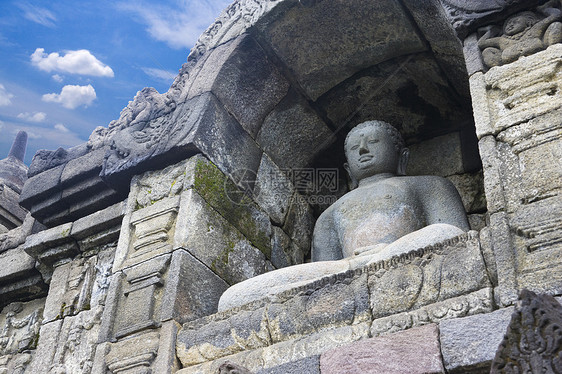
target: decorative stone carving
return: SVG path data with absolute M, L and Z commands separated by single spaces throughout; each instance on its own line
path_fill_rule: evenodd
M 158 353 L 159 341 L 160 336 L 157 332 L 149 332 L 135 337 L 112 344 L 109 352 L 106 356 L 107 367 L 110 374 L 121 374 L 152 373 L 151 366 Z
M 164 274 L 167 270 L 171 255 L 166 255 L 157 257 L 133 267 L 124 270 L 126 277 L 122 286 L 122 294 L 119 301 L 116 322 L 114 328 L 116 338 L 120 338 L 145 329 L 159 327 L 160 323 L 159 319 L 160 307 L 162 300 L 162 289 L 164 285 Z
M 27 303 L 15 302 L 5 307 L 0 315 L 0 356 L 21 352 L 32 349 L 36 347 L 39 331 L 41 325 L 43 309 L 42 306 L 44 299 L 40 299 Z
M 509 17 L 503 24 L 502 32 L 498 33 L 498 28 L 494 26 L 488 26 L 480 30 L 483 34 L 478 41 L 478 45 L 482 52 L 483 60 L 486 66 L 491 67 L 514 62 L 520 57 L 530 55 L 545 49 L 551 45 L 562 42 L 562 13 L 560 0 L 552 0 L 537 8 L 537 12 L 531 11 L 525 11 Z
M 505 374 L 528 373 L 532 374 L 547 373 L 551 374 L 562 373 L 562 307 L 551 295 L 538 295 L 528 290 L 522 290 L 519 301 L 513 314 L 505 336 L 498 349 L 492 365 L 491 374 L 507 373 Z
M 477 28 L 496 19 L 500 19 L 508 12 L 512 12 L 540 4 L 541 0 L 445 0 L 440 0 L 454 28 L 461 39 Z

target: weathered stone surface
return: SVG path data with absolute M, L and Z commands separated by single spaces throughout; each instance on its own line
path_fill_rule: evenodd
M 121 282 L 122 283 L 117 296 L 116 304 L 111 306 L 116 309 L 115 321 L 112 327 L 113 336 L 118 339 L 141 331 L 159 326 L 162 307 L 163 297 L 171 254 L 165 254 L 153 258 L 138 265 L 127 268 L 123 270 L 126 276 Z
M 283 369 L 301 368 L 302 370 L 294 373 L 309 372 L 307 368 L 311 368 L 310 373 L 318 373 L 319 369 L 318 362 L 319 355 L 328 350 L 337 347 L 368 337 L 368 323 L 362 323 L 354 325 L 327 330 L 309 335 L 304 338 L 280 343 L 248 352 L 243 352 L 210 362 L 183 368 L 177 374 L 216 374 L 219 367 L 227 360 L 238 363 L 255 373 L 284 373 Z
M 453 298 L 425 306 L 417 310 L 397 314 L 373 320 L 371 327 L 371 335 L 374 336 L 401 331 L 412 327 L 425 325 L 429 323 L 436 322 L 447 319 L 467 316 L 482 313 L 487 313 L 493 311 L 494 302 L 491 287 L 474 292 L 470 294 Z
M 180 363 L 175 353 L 175 349 L 177 334 L 181 326 L 176 321 L 169 321 L 163 322 L 160 330 L 159 345 L 157 356 L 153 365 L 153 369 L 154 373 L 176 372 L 180 367 Z
M 251 136 L 255 138 L 265 117 L 285 95 L 290 85 L 268 59 L 262 49 L 251 36 L 244 34 L 233 41 L 217 47 L 211 53 L 202 70 L 197 74 L 189 93 L 189 97 L 193 97 L 207 91 L 212 91 Z
M 395 260 L 372 265 L 369 270 L 369 280 L 370 302 L 374 319 L 419 308 L 426 305 L 467 294 L 490 286 L 485 265 L 483 261 L 477 236 L 475 231 L 440 245 L 411 253 Z
M 20 204 L 29 210 L 33 204 L 39 201 L 44 197 L 55 192 L 60 192 L 60 179 L 65 165 L 59 165 L 59 166 L 46 170 L 40 174 L 29 178 L 23 188 L 20 197 Z
M 449 373 L 462 373 L 480 370 L 483 372 L 489 372 L 489 368 L 511 318 L 513 311 L 513 307 L 502 309 L 489 313 L 475 315 L 462 318 L 456 318 L 442 321 L 439 323 L 441 350 L 445 367 Z
M 261 208 L 214 165 L 202 156 L 194 156 L 187 165 L 185 188 L 194 188 L 202 198 L 245 236 L 249 241 L 269 258 L 271 257 L 271 245 L 272 227 L 269 217 Z M 250 180 L 238 181 L 244 183 L 250 183 Z M 254 186 L 246 185 L 250 190 Z
M 173 319 L 180 323 L 196 319 L 216 312 L 221 294 L 228 288 L 228 284 L 221 279 L 206 266 L 191 255 L 187 251 L 179 249 L 173 252 L 162 305 L 161 320 L 165 321 L 169 319 Z
M 3 264 L 0 268 L 0 284 L 4 284 L 12 279 L 16 279 L 22 276 L 33 272 L 35 264 L 35 260 L 22 250 L 24 248 L 18 247 L 0 254 L 0 264 Z
M 50 372 L 82 373 L 90 373 L 92 369 L 93 365 L 98 335 L 100 318 L 103 310 L 103 306 L 98 305 L 89 310 L 84 311 L 75 316 L 71 316 L 64 318 L 62 326 L 55 345 L 55 351 L 53 359 L 49 364 L 49 368 Z
M 265 119 L 256 139 L 258 143 L 277 165 L 283 169 L 296 169 L 309 167 L 313 158 L 319 151 L 328 147 L 335 139 L 332 132 L 321 118 L 308 104 L 304 98 L 294 91 L 290 91 L 287 95 Z
M 484 0 L 471 1 L 459 0 L 440 0 L 447 13 L 451 23 L 461 39 L 481 26 L 495 21 L 504 19 L 507 15 L 516 11 L 540 4 L 541 0 L 498 0 L 491 2 Z
M 39 150 L 33 157 L 28 173 L 29 178 L 33 177 L 55 167 L 66 163 L 71 160 L 85 155 L 89 150 L 86 143 L 67 149 L 59 148 L 55 151 L 43 150 Z
M 78 314 L 82 311 L 93 309 L 105 304 L 113 260 L 115 244 L 101 251 L 97 255 L 90 257 L 79 257 L 70 262 L 57 266 L 54 270 L 51 280 L 49 294 L 45 304 L 44 319 L 48 322 L 61 318 Z
M 326 374 L 345 373 L 393 374 L 404 373 L 444 373 L 439 346 L 438 333 L 438 327 L 434 323 L 426 326 L 414 328 L 406 331 L 386 336 L 363 340 L 323 353 L 320 359 L 321 372 Z
M 292 263 L 290 250 L 291 246 L 291 241 L 288 235 L 279 227 L 273 226 L 272 245 L 271 261 L 274 266 L 279 269 L 285 267 L 296 264 Z
M 267 316 L 271 338 L 274 343 L 299 338 L 324 329 L 366 322 L 370 319 L 370 312 L 368 303 L 369 297 L 367 287 L 367 274 L 358 271 L 356 275 L 352 273 L 335 275 L 304 287 L 301 292 L 287 299 L 269 304 L 267 310 Z
M 260 161 L 261 151 L 246 131 L 228 113 L 212 93 L 205 93 L 189 100 L 172 111 L 165 111 L 158 116 L 152 114 L 147 118 L 130 121 L 112 135 L 113 149 L 106 159 L 101 174 L 104 179 L 121 190 L 126 190 L 133 175 L 158 167 L 164 158 L 168 164 L 201 152 L 229 175 L 238 169 L 243 168 L 255 171 Z
M 289 234 L 292 241 L 304 254 L 308 254 L 310 250 L 314 223 L 314 217 L 312 213 L 312 210 L 305 197 L 296 191 L 291 199 L 291 204 L 289 208 L 283 229 L 285 232 Z
M 529 10 L 510 16 L 503 24 L 502 33 L 497 32 L 497 27 L 489 26 L 485 28 L 485 33 L 478 39 L 478 45 L 481 50 L 484 64 L 488 67 L 497 66 L 513 62 L 521 57 L 530 55 L 545 49 L 549 46 L 558 43 L 562 41 L 562 11 L 560 8 L 560 3 L 553 2 L 549 2 L 533 10 Z
M 30 372 L 37 373 L 45 372 L 48 367 L 50 369 L 51 364 L 53 361 L 57 348 L 58 338 L 63 324 L 63 320 L 58 320 L 42 325 L 39 332 L 39 338 L 35 355 L 33 361 L 30 366 Z
M 242 234 L 204 201 L 195 190 L 188 190 L 181 194 L 180 207 L 174 241 L 174 247 L 183 247 L 196 258 L 216 273 L 230 285 L 263 273 L 268 269 L 265 255 L 251 244 Z
M 254 198 L 261 208 L 265 210 L 269 215 L 272 221 L 279 225 L 283 225 L 287 212 L 289 208 L 290 200 L 294 192 L 294 187 L 288 177 L 284 173 L 271 159 L 267 154 L 263 154 L 256 178 L 256 185 L 253 193 Z
M 517 61 L 507 65 L 499 66 L 489 70 L 484 76 L 486 85 L 490 112 L 492 118 L 493 130 L 495 134 L 509 127 L 532 119 L 560 108 L 562 104 L 561 94 L 562 79 L 560 74 L 562 55 L 562 44 L 556 44 L 545 50 L 526 57 L 522 57 Z
M 447 176 L 464 173 L 464 171 L 459 133 L 452 133 L 447 135 L 437 137 L 427 141 L 409 146 L 410 152 L 410 159 L 407 170 L 407 175 L 432 175 Z
M 90 236 L 118 225 L 120 226 L 124 213 L 124 203 L 118 203 L 116 204 L 73 222 L 70 235 L 78 240 L 84 239 Z
M 18 302 L 11 303 L 3 308 L 0 314 L 0 325 L 2 328 L 0 335 L 0 356 L 35 349 L 41 325 L 44 299 L 37 299 L 26 303 Z
M 148 372 L 157 355 L 159 346 L 159 333 L 155 331 L 150 331 L 135 337 L 110 344 L 109 352 L 106 355 L 105 359 L 107 367 L 111 373 L 130 372 Z
M 423 51 L 425 47 L 402 8 L 392 1 L 369 3 L 354 0 L 346 3 L 319 2 L 312 7 L 295 6 L 287 10 L 283 17 L 265 17 L 258 23 L 257 28 L 274 52 L 291 71 L 305 91 L 310 99 L 315 100 L 329 89 L 365 67 L 374 65 L 400 55 Z M 378 27 L 372 27 L 372 14 L 378 14 Z M 342 31 L 343 24 L 351 26 Z
M 508 306 L 513 304 L 517 299 L 517 280 L 516 257 L 513 248 L 513 240 L 511 236 L 507 215 L 502 212 L 490 214 L 490 223 L 492 243 L 492 247 L 494 252 L 498 278 L 498 287 L 495 288 L 495 294 L 496 302 L 501 306 Z
M 562 308 L 557 300 L 549 295 L 537 295 L 530 291 L 524 289 L 520 294 L 519 301 L 513 314 L 504 337 L 496 353 L 490 373 L 494 374 L 501 373 L 524 372 L 560 372 L 562 368 L 560 360 L 560 353 L 562 349 L 558 343 L 561 338 L 560 326 L 562 325 Z
M 213 360 L 246 350 L 250 350 L 268 346 L 272 344 L 265 309 L 261 308 L 253 311 L 241 311 L 231 316 L 214 315 L 192 323 L 185 324 L 179 333 L 176 348 L 177 355 L 184 367 L 198 364 Z
M 33 233 L 33 229 L 35 222 L 32 216 L 28 213 L 21 226 L 18 227 L 3 234 L 0 234 L 0 253 L 17 247 L 25 242 L 27 236 Z
M 27 210 L 21 207 L 18 202 L 19 198 L 19 194 L 7 185 L 3 184 L 1 179 L 0 181 L 0 225 L 4 226 L 7 230 L 11 230 L 22 225 L 23 222 L 27 214 Z
M 78 246 L 76 242 L 70 235 L 72 223 L 68 223 L 28 236 L 23 247 L 27 253 L 40 262 L 47 266 L 51 266 L 56 262 L 67 258 L 71 258 L 78 253 Z
M 408 143 L 418 143 L 429 138 L 458 130 L 460 122 L 465 126 L 471 124 L 473 113 L 461 104 L 463 100 L 447 82 L 433 56 L 425 53 L 421 53 L 387 61 L 361 71 L 340 84 L 318 99 L 317 103 L 338 129 L 349 128 L 363 122 L 377 118 L 396 125 Z
M 483 174 L 481 171 L 476 173 L 469 173 L 457 175 L 451 175 L 447 177 L 455 186 L 461 197 L 464 207 L 468 214 L 478 212 L 485 212 L 487 208 L 486 196 L 484 190 L 484 181 Z

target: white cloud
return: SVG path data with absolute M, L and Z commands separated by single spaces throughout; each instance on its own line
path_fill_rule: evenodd
M 55 129 L 65 133 L 67 133 L 71 131 L 62 124 L 60 123 L 58 123 L 54 125 L 54 127 Z
M 29 20 L 47 27 L 55 27 L 56 16 L 52 12 L 47 9 L 43 8 L 33 5 L 28 2 L 24 2 L 16 4 L 24 13 L 24 17 Z
M 63 81 L 63 77 L 58 74 L 56 74 L 52 76 L 52 79 L 56 81 L 57 82 L 62 83 Z
M 12 104 L 11 100 L 14 96 L 14 95 L 7 92 L 3 84 L 0 84 L 0 106 L 7 106 Z
M 59 53 L 55 52 L 49 54 L 45 53 L 44 48 L 37 48 L 31 56 L 31 61 L 33 65 L 44 71 L 49 72 L 53 71 L 66 73 L 96 76 L 113 77 L 114 73 L 111 68 L 100 61 L 87 50 L 66 51 L 65 55 L 61 56 Z
M 52 102 L 59 103 L 66 108 L 73 109 L 81 105 L 88 106 L 96 99 L 96 93 L 94 89 L 91 85 L 84 86 L 72 85 L 64 85 L 60 94 L 52 93 L 43 95 L 42 100 L 46 102 Z
M 200 35 L 216 18 L 224 8 L 232 2 L 232 0 L 178 0 L 172 1 L 173 5 L 167 6 L 153 2 L 133 0 L 127 0 L 118 4 L 119 9 L 133 14 L 141 19 L 143 23 L 147 25 L 147 31 L 154 39 L 165 42 L 171 47 L 176 49 L 185 48 L 191 48 L 195 43 Z
M 154 79 L 166 82 L 171 83 L 173 82 L 177 74 L 171 71 L 170 71 L 154 68 L 143 67 L 142 70 L 149 76 Z
M 17 118 L 23 119 L 23 120 L 31 122 L 43 122 L 46 118 L 47 117 L 46 113 L 42 112 L 35 112 L 32 114 L 28 112 L 24 112 L 26 113 L 18 113 Z

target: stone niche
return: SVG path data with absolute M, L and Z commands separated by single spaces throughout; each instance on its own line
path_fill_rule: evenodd
M 109 127 L 95 129 L 88 142 L 68 150 L 42 151 L 35 156 L 20 194 L 20 204 L 31 213 L 18 228 L 0 234 L 0 269 L 0 373 L 92 373 L 97 374 L 254 372 L 259 373 L 328 373 L 352 366 L 364 372 L 487 373 L 521 288 L 562 295 L 560 252 L 560 127 L 561 123 L 559 18 L 560 0 L 473 1 L 363 0 L 235 0 L 200 37 L 167 93 L 143 88 Z M 448 178 L 459 190 L 473 230 L 455 238 L 396 257 L 318 279 L 282 293 L 217 313 L 218 300 L 228 286 L 272 270 L 308 261 L 314 222 L 321 212 L 350 189 L 343 165 L 343 141 L 349 129 L 371 118 L 387 121 L 400 129 L 410 150 L 409 175 L 433 174 Z M 481 39 L 500 37 L 499 26 L 519 12 L 532 12 L 550 30 L 540 47 L 511 61 L 493 60 Z M 403 358 L 403 368 L 385 364 L 390 358 Z

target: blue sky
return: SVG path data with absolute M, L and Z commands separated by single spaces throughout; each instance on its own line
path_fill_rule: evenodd
M 67 148 L 86 142 L 92 131 L 98 126 L 107 126 L 110 121 L 118 118 L 120 112 L 140 89 L 149 86 L 161 92 L 167 91 L 181 66 L 185 62 L 191 48 L 199 36 L 232 0 L 106 0 L 86 1 L 64 0 L 50 1 L 0 0 L 0 159 L 5 158 L 17 131 L 26 130 L 29 136 L 25 161 L 28 166 L 37 149 Z

